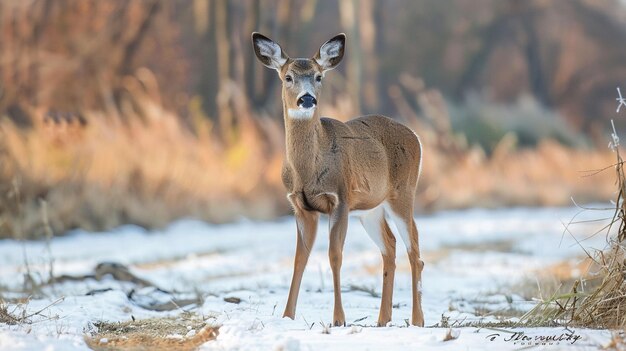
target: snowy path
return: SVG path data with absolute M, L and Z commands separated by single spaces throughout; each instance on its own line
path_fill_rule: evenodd
M 410 318 L 410 282 L 408 260 L 399 239 L 394 302 L 393 319 L 389 328 L 375 328 L 380 299 L 353 287 L 369 289 L 379 293 L 382 284 L 380 254 L 357 221 L 351 219 L 345 248 L 342 272 L 343 300 L 348 328 L 330 328 L 330 334 L 323 334 L 322 324 L 330 324 L 332 316 L 332 277 L 327 257 L 328 237 L 326 223 L 322 223 L 303 281 L 295 321 L 281 318 L 290 282 L 295 242 L 295 224 L 291 217 L 274 222 L 246 222 L 217 226 L 189 220 L 174 223 L 164 230 L 150 233 L 131 225 L 108 233 L 92 234 L 77 232 L 51 241 L 55 274 L 90 274 L 96 264 L 105 261 L 115 261 L 129 266 L 132 272 L 164 289 L 202 295 L 206 301 L 195 310 L 221 326 L 218 338 L 203 345 L 202 350 L 256 349 L 311 350 L 375 349 L 400 350 L 435 348 L 445 350 L 498 348 L 502 350 L 523 348 L 519 342 L 505 341 L 507 334 L 488 337 L 498 331 L 461 327 L 459 339 L 443 342 L 446 328 L 407 328 L 405 320 Z M 423 305 L 427 327 L 438 323 L 444 315 L 452 319 L 479 320 L 474 314 L 476 308 L 525 310 L 531 306 L 505 287 L 532 276 L 546 266 L 579 256 L 582 251 L 568 235 L 562 238 L 563 222 L 568 222 L 578 209 L 541 209 L 471 210 L 450 212 L 416 218 L 425 265 Z M 47 306 L 61 296 L 66 298 L 46 309 L 43 316 L 34 316 L 32 324 L 19 326 L 0 325 L 0 350 L 58 350 L 87 349 L 82 337 L 97 320 L 119 321 L 177 314 L 181 311 L 155 312 L 142 309 L 128 300 L 125 293 L 131 288 L 130 284 L 105 279 L 68 282 L 43 290 L 47 297 L 28 302 L 27 311 L 31 313 Z M 31 271 L 43 280 L 47 279 L 49 256 L 44 242 L 0 241 L 0 286 L 3 291 L 14 291 L 23 286 L 25 250 Z M 563 341 L 546 349 L 594 349 L 608 342 L 610 332 L 575 330 L 582 337 L 573 344 Z M 603 222 L 574 225 L 574 232 L 579 240 L 601 226 Z M 563 329 L 524 329 L 529 336 L 563 334 Z M 603 248 L 605 240 L 602 234 L 582 242 L 586 248 Z M 591 212 L 578 219 L 611 216 L 606 212 Z M 224 297 L 239 297 L 243 301 L 239 304 L 224 302 Z M 113 287 L 109 292 L 86 296 L 89 291 Z M 4 292 L 6 298 L 16 295 Z

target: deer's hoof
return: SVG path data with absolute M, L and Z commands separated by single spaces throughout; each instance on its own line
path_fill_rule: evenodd
M 285 311 L 283 315 L 283 319 L 284 318 L 286 317 L 291 319 L 294 320 L 295 318 L 295 313 L 293 313 Z
M 344 319 L 341 320 L 337 319 L 339 320 L 335 320 L 333 324 L 336 327 L 344 326 L 345 328 L 346 324 Z
M 424 327 L 424 320 L 423 316 L 420 316 L 412 318 L 412 325 L 420 327 Z
M 390 322 L 390 318 L 389 320 L 380 320 L 377 322 L 377 326 L 379 327 L 383 327 L 388 326 L 386 325 Z

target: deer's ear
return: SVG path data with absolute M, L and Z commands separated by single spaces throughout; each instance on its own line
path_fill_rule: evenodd
M 341 61 L 344 55 L 345 47 L 345 42 L 346 38 L 345 34 L 341 33 L 329 40 L 321 46 L 317 54 L 315 55 L 314 60 L 321 66 L 323 70 L 329 70 L 335 68 Z
M 255 53 L 261 63 L 269 68 L 275 69 L 279 71 L 289 58 L 279 45 L 270 39 L 255 31 L 252 35 L 252 41 Z

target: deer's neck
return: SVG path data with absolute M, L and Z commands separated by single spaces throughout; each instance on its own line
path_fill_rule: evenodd
M 315 164 L 319 150 L 319 138 L 322 131 L 318 109 L 315 110 L 311 118 L 291 118 L 288 114 L 286 106 L 284 112 L 286 135 L 286 156 L 287 162 L 291 165 L 299 180 L 304 181 L 307 176 L 313 174 L 315 170 Z

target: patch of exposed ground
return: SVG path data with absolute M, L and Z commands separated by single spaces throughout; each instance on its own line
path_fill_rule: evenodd
M 217 337 L 219 327 L 208 324 L 204 318 L 192 313 L 184 313 L 176 317 L 155 318 L 122 322 L 98 322 L 94 323 L 96 330 L 89 335 L 85 335 L 85 341 L 90 348 L 97 351 L 130 350 L 138 351 L 167 350 L 181 351 L 194 350 L 204 343 Z

